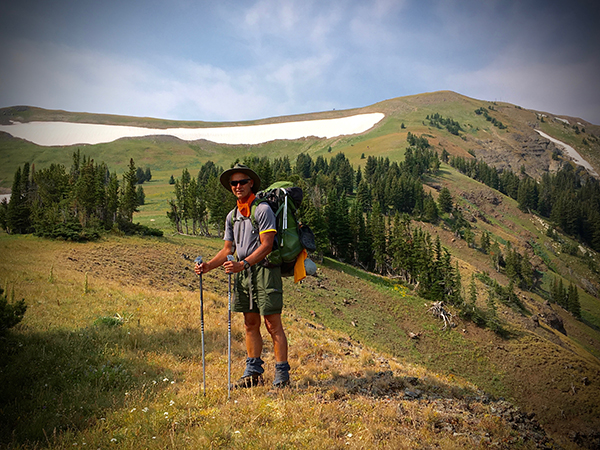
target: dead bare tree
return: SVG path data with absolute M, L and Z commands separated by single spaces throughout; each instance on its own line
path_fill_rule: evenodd
M 434 317 L 441 318 L 444 322 L 444 326 L 441 330 L 445 330 L 448 326 L 453 327 L 451 320 L 453 316 L 450 312 L 445 309 L 442 301 L 439 302 L 434 302 L 432 306 L 428 311 L 432 313 Z

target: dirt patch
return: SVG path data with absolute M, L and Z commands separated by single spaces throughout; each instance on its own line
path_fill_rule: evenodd
M 184 255 L 189 255 L 193 260 L 196 255 L 204 253 L 211 254 L 215 251 L 207 252 L 199 246 L 183 246 L 160 242 L 149 242 L 105 243 L 94 243 L 79 247 L 71 248 L 59 256 L 60 263 L 70 269 L 88 274 L 92 277 L 115 281 L 125 286 L 141 285 L 164 291 L 195 290 L 199 289 L 198 278 L 193 270 L 194 265 L 193 261 L 185 260 Z M 226 293 L 226 276 L 222 271 L 216 270 L 203 277 L 217 278 L 209 283 L 204 283 L 203 288 L 213 292 Z

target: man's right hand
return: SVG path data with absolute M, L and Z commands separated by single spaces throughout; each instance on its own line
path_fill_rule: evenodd
M 198 264 L 196 262 L 194 269 L 195 273 L 198 275 L 208 272 L 210 270 L 207 264 L 208 263 L 202 262 L 204 263 Z

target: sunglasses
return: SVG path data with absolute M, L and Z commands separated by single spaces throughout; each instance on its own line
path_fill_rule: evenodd
M 233 188 L 234 187 L 238 186 L 238 184 L 243 186 L 247 184 L 247 183 L 251 181 L 251 179 L 241 179 L 243 180 L 231 181 L 230 180 L 230 184 Z

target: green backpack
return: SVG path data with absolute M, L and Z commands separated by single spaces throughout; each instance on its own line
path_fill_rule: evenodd
M 266 189 L 258 192 L 252 204 L 250 217 L 254 228 L 258 226 L 255 217 L 255 211 L 258 204 L 265 202 L 270 206 L 276 216 L 276 236 L 272 251 L 266 258 L 269 264 L 281 267 L 282 276 L 293 276 L 295 261 L 304 248 L 309 252 L 316 251 L 314 235 L 309 227 L 298 222 L 295 213 L 300 206 L 303 198 L 303 192 L 301 188 L 294 186 L 292 182 L 281 181 L 273 184 Z

